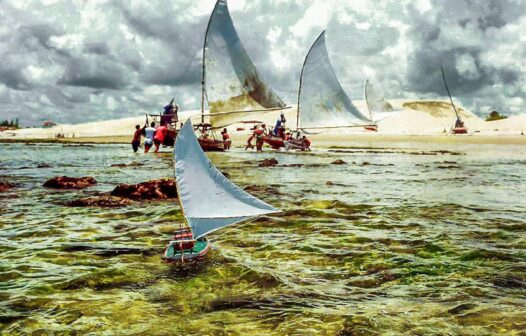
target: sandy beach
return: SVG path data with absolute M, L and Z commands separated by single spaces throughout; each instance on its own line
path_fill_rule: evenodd
M 313 139 L 313 147 L 348 146 L 358 143 L 373 147 L 384 146 L 393 146 L 399 142 L 449 143 L 490 144 L 526 144 L 526 136 L 522 135 L 526 129 L 526 114 L 511 116 L 506 119 L 488 122 L 460 107 L 460 115 L 470 131 L 467 135 L 451 135 L 449 131 L 455 120 L 455 115 L 449 103 L 442 101 L 416 101 L 392 100 L 391 102 L 395 110 L 391 115 L 378 121 L 379 132 L 369 132 L 360 127 L 356 128 L 321 130 L 310 130 L 308 136 Z M 70 143 L 130 143 L 135 125 L 144 125 L 145 116 L 78 124 L 63 124 L 48 128 L 29 128 L 0 132 L 0 142 L 47 142 Z M 228 127 L 235 146 L 243 146 L 250 133 L 251 124 L 238 123 Z M 275 122 L 278 112 L 259 114 L 257 120 L 272 126 Z M 284 111 L 290 127 L 294 129 L 297 111 L 295 107 Z M 195 122 L 199 122 L 199 111 L 189 111 L 180 114 L 180 121 L 191 117 Z M 366 113 L 367 108 L 364 101 L 356 100 L 355 104 L 362 113 Z

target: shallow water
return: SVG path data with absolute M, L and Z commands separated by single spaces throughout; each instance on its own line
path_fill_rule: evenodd
M 63 207 L 65 201 L 112 190 L 116 185 L 172 176 L 171 154 L 134 154 L 124 145 L 91 145 L 87 146 L 0 144 L 0 178 L 15 184 L 16 190 L 0 195 L 0 329 L 3 334 L 50 333 L 110 334 L 281 335 L 434 335 L 518 335 L 526 329 L 526 148 L 512 145 L 433 145 L 408 142 L 380 150 L 368 148 L 324 150 L 306 154 L 234 152 L 208 155 L 238 186 L 251 186 L 257 196 L 282 209 L 284 213 L 211 234 L 215 249 L 204 263 L 182 269 L 163 262 L 160 256 L 173 230 L 182 219 L 177 203 L 170 201 L 140 203 L 117 209 Z M 99 184 L 82 191 L 55 191 L 42 188 L 46 179 L 58 175 L 93 176 Z M 280 164 L 301 164 L 305 166 L 260 168 L 253 160 L 276 157 Z M 110 165 L 135 162 L 145 164 L 137 167 L 114 167 Z M 332 165 L 335 159 L 342 159 L 348 164 Z

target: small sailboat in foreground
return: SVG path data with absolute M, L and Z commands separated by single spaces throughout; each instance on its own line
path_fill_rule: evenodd
M 468 130 L 465 126 L 463 121 L 462 121 L 454 103 L 447 83 L 443 66 L 441 66 L 442 75 L 443 79 L 450 101 L 455 113 L 456 117 L 455 125 L 454 126 L 451 130 L 452 135 L 453 134 L 467 134 Z
M 178 198 L 183 214 L 185 223 L 181 225 L 168 245 L 163 256 L 165 260 L 181 262 L 203 258 L 210 249 L 210 242 L 206 239 L 207 235 L 224 227 L 254 219 L 260 216 L 280 212 L 279 210 L 244 191 L 226 178 L 208 159 L 201 148 L 195 135 L 190 118 L 179 131 L 174 148 L 175 176 L 178 193 Z

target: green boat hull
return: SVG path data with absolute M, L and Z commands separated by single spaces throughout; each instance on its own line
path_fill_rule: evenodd
M 181 250 L 176 248 L 174 242 L 170 242 L 166 248 L 163 258 L 168 261 L 180 262 L 203 259 L 210 249 L 210 243 L 205 239 L 202 240 L 197 240 L 193 248 Z

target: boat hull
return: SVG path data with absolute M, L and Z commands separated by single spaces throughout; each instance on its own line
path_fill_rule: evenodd
M 205 239 L 195 241 L 195 245 L 190 248 L 178 249 L 177 247 L 179 243 L 172 241 L 168 244 L 162 257 L 167 262 L 181 263 L 201 260 L 206 257 L 211 248 L 210 243 Z M 187 240 L 187 242 L 191 242 L 193 240 Z M 185 240 L 182 241 L 184 244 Z
M 284 146 L 286 150 L 296 150 L 305 151 L 309 149 L 302 143 L 299 143 L 294 141 L 282 141 L 284 142 Z
M 264 138 L 263 136 L 263 141 L 269 145 L 272 149 L 277 149 L 284 148 L 285 146 L 283 138 L 274 136 L 265 136 Z
M 212 139 L 207 139 L 199 138 L 198 141 L 203 151 L 208 152 L 221 152 L 225 151 L 225 145 L 224 141 Z
M 467 134 L 468 132 L 467 128 L 465 127 L 456 127 L 454 128 L 453 128 L 451 132 L 453 133 L 451 134 Z
M 366 131 L 377 132 L 378 132 L 378 127 L 374 125 L 369 125 L 371 126 L 364 126 L 364 128 Z
M 199 138 L 198 141 L 203 151 L 208 152 L 220 152 L 225 151 L 225 146 L 224 141 L 217 140 L 213 139 L 205 139 Z M 169 130 L 166 135 L 162 146 L 169 147 L 174 147 L 176 137 L 179 131 Z

